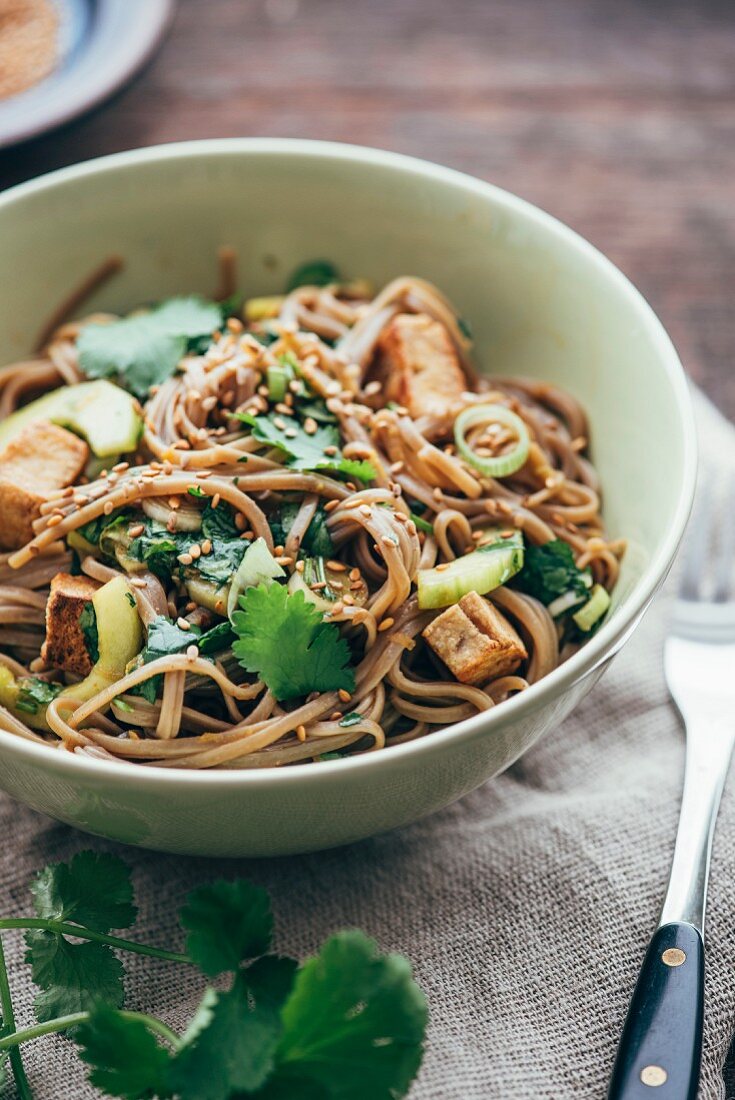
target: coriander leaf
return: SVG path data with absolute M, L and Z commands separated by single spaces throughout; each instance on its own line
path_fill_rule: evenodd
M 147 313 L 131 316 L 106 324 L 88 324 L 83 327 L 77 340 L 81 368 L 88 378 L 118 376 L 125 386 L 139 397 L 145 398 L 152 385 L 162 383 L 174 373 L 191 340 L 210 334 L 222 323 L 222 311 L 218 305 L 193 296 L 168 300 Z
M 244 960 L 264 954 L 271 944 L 273 922 L 268 892 L 244 879 L 232 881 L 220 880 L 210 885 L 197 888 L 189 894 L 180 914 L 181 925 L 188 930 L 186 949 L 193 962 L 208 976 L 215 976 L 226 971 L 235 971 Z
M 339 280 L 339 273 L 337 269 L 329 260 L 318 260 L 309 261 L 301 265 L 294 270 L 288 280 L 285 292 L 289 293 L 302 286 L 326 286 Z
M 215 538 L 211 538 L 212 548 L 209 554 L 200 556 L 193 564 L 192 568 L 204 578 L 219 586 L 229 583 L 237 569 L 250 543 L 238 537 L 234 539 Z
M 579 570 L 576 566 L 572 549 L 564 540 L 556 539 L 539 546 L 530 545 L 525 549 L 524 566 L 514 579 L 513 584 L 521 590 L 547 604 L 568 591 L 572 591 L 580 595 L 586 595 L 589 591 L 591 575 L 589 570 Z
M 205 537 L 229 539 L 239 539 L 240 535 L 235 523 L 235 514 L 233 508 L 225 502 L 219 502 L 215 509 L 209 499 L 202 513 L 202 532 Z
M 113 929 L 127 928 L 134 923 L 137 910 L 133 903 L 133 895 L 129 866 L 115 855 L 83 851 L 73 857 L 69 863 L 51 864 L 41 871 L 31 886 L 36 914 L 42 918 L 60 921 L 70 921 L 96 931 L 106 933 Z
M 171 1095 L 166 1079 L 171 1056 L 142 1021 L 128 1018 L 104 1002 L 98 1002 L 92 1009 L 89 1019 L 77 1027 L 73 1035 L 80 1047 L 80 1058 L 92 1068 L 88 1076 L 92 1084 L 109 1095 L 129 1100 L 147 1100 L 154 1097 L 160 1098 Z
M 76 529 L 77 533 L 88 542 L 94 545 L 98 545 L 101 537 L 104 532 L 127 521 L 130 513 L 124 510 L 111 513 L 110 516 L 103 514 Z
M 18 680 L 18 693 L 15 703 L 15 709 L 21 711 L 32 714 L 36 714 L 50 703 L 63 689 L 63 685 L 56 682 L 51 682 L 35 677 L 23 677 Z
M 296 960 L 285 956 L 265 955 L 253 962 L 243 973 L 245 982 L 258 1005 L 268 1004 L 275 1008 L 280 1009 L 290 995 L 298 968 Z
M 316 510 L 308 527 L 301 540 L 301 549 L 310 556 L 329 558 L 334 555 L 334 546 L 327 525 L 327 514 L 321 504 Z M 268 519 L 275 546 L 284 545 L 302 505 L 296 501 L 285 501 Z
M 355 930 L 336 934 L 324 944 L 319 954 L 305 963 L 297 975 L 292 994 L 284 1005 L 282 1016 L 284 1031 L 277 1051 L 277 1065 L 281 1073 L 292 1073 L 297 1077 L 307 1077 L 321 1083 L 334 1100 L 347 1100 L 356 1096 L 369 1096 L 371 1100 L 390 1100 L 405 1095 L 421 1063 L 427 1015 L 425 997 L 412 978 L 409 962 L 399 955 L 378 955 L 376 943 Z
M 161 657 L 183 652 L 192 644 L 198 644 L 199 632 L 197 627 L 193 627 L 188 631 L 183 630 L 165 616 L 159 615 L 149 625 L 146 645 L 138 658 L 138 666 L 147 664 Z M 154 676 L 130 689 L 130 693 L 140 695 L 154 705 L 162 685 L 163 675 Z
M 194 1039 L 180 1050 L 171 1064 L 170 1081 L 181 1100 L 229 1100 L 235 1093 L 245 1090 L 251 1092 L 264 1083 L 273 1067 L 274 1054 L 281 1030 L 279 1014 L 270 1004 L 260 1005 L 250 997 L 244 977 L 238 975 L 231 989 L 217 996 L 209 1023 L 197 1033 Z
M 177 556 L 186 551 L 193 541 L 193 535 L 182 532 L 169 532 L 164 525 L 155 520 L 148 519 L 142 534 L 132 540 L 127 549 L 127 554 L 132 558 L 145 564 L 156 575 L 168 585 L 179 567 Z
M 334 424 L 318 425 L 314 433 L 308 433 L 298 421 L 292 418 L 287 421 L 277 416 L 237 413 L 236 418 L 249 425 L 256 440 L 285 451 L 286 465 L 291 469 L 305 471 L 322 470 L 326 472 L 344 474 L 348 477 L 368 482 L 378 477 L 375 468 L 368 462 L 343 458 L 339 449 L 339 430 Z M 327 450 L 334 450 L 334 454 L 326 454 Z M 284 424 L 283 428 L 279 427 L 277 421 Z
M 255 1092 L 247 1094 L 250 1100 L 330 1100 L 332 1093 L 317 1082 L 306 1078 L 297 1078 L 285 1073 L 276 1072 L 274 1075 L 270 1076 L 264 1086 Z
M 350 692 L 354 691 L 355 683 L 354 672 L 350 665 L 350 650 L 335 624 L 324 623 L 320 610 L 305 601 L 303 591 L 289 594 L 284 586 L 275 584 L 249 588 L 239 601 L 241 610 L 233 612 L 232 623 L 238 637 L 232 648 L 235 655 L 246 670 L 257 673 L 280 702 L 313 692 L 324 692 L 343 688 Z
M 124 996 L 122 980 L 124 972 L 122 964 L 107 946 L 92 942 L 72 944 L 62 936 L 50 932 L 34 930 L 25 934 L 28 950 L 24 959 L 32 966 L 32 979 L 42 990 L 35 999 L 36 1016 L 41 1022 L 72 1013 L 91 1010 L 99 998 L 116 1007 L 122 1006 Z
M 196 640 L 201 655 L 211 655 L 231 647 L 237 636 L 228 622 L 223 622 L 208 630 Z
M 99 659 L 98 629 L 95 610 L 92 601 L 87 601 L 84 605 L 81 613 L 79 617 L 79 624 L 87 651 L 92 662 L 94 665 Z

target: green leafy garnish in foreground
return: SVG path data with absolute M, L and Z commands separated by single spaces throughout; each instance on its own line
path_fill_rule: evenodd
M 195 296 L 168 299 L 148 312 L 131 316 L 106 324 L 88 324 L 83 327 L 77 340 L 81 368 L 87 378 L 117 377 L 125 387 L 141 399 L 147 397 L 150 387 L 166 381 L 174 372 L 193 341 L 212 334 L 222 324 L 222 307 Z
M 354 480 L 369 482 L 375 480 L 377 473 L 371 462 L 344 458 L 339 448 L 340 437 L 338 427 L 330 424 L 319 424 L 313 433 L 308 433 L 302 425 L 294 419 L 285 420 L 277 415 L 252 415 L 248 413 L 237 413 L 236 418 L 251 426 L 253 436 L 259 441 L 284 451 L 286 455 L 286 465 L 291 469 L 305 471 L 323 471 L 327 473 L 342 475 Z
M 232 614 L 232 625 L 239 638 L 231 649 L 246 670 L 258 674 L 279 702 L 312 693 L 344 689 L 352 693 L 355 687 L 354 671 L 350 665 L 350 650 L 335 624 L 325 623 L 321 611 L 305 600 L 303 592 L 289 594 L 285 587 L 274 584 L 249 588 L 239 601 L 240 609 Z
M 408 962 L 398 955 L 380 956 L 375 943 L 358 931 L 340 932 L 326 941 L 319 954 L 303 963 L 271 953 L 273 921 L 267 892 L 246 880 L 220 881 L 194 889 L 179 912 L 186 934 L 186 952 L 181 954 L 110 935 L 109 929 L 129 926 L 136 916 L 128 867 L 114 856 L 83 851 L 70 861 L 45 868 L 33 884 L 36 918 L 0 918 L 0 937 L 7 928 L 26 928 L 33 980 L 42 987 L 35 1008 L 41 1024 L 17 1029 L 1 946 L 0 983 L 5 1024 L 0 1027 L 0 1080 L 8 1057 L 22 1098 L 33 1100 L 20 1055 L 20 1044 L 44 1034 L 66 1031 L 77 1044 L 93 1086 L 125 1100 L 237 1100 L 249 1096 L 263 1100 L 393 1100 L 405 1096 L 421 1062 L 427 1012 L 424 996 L 413 980 Z M 207 986 L 187 1028 L 180 1034 L 148 1012 L 123 1009 L 123 965 L 115 952 L 133 952 L 196 967 L 207 977 L 229 974 L 229 983 L 216 991 Z
M 327 525 L 327 514 L 322 505 L 318 505 L 306 531 L 301 538 L 300 548 L 307 556 L 329 558 L 334 556 L 334 546 Z M 302 505 L 297 501 L 284 501 L 268 518 L 275 545 L 285 545 L 290 531 Z
M 525 551 L 524 566 L 514 579 L 513 585 L 529 595 L 536 597 L 544 604 L 548 604 L 558 597 L 570 591 L 580 595 L 588 594 L 591 582 L 590 570 L 581 570 L 577 568 L 571 547 L 564 540 L 556 539 L 539 546 L 528 545 Z

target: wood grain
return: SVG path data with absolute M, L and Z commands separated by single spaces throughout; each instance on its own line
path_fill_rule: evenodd
M 735 10 L 731 0 L 554 0 L 227 0 L 181 0 L 171 35 L 155 61 L 133 85 L 94 115 L 0 157 L 0 186 L 6 186 L 64 164 L 135 146 L 189 138 L 245 134 L 318 137 L 381 146 L 441 161 L 509 188 L 568 222 L 609 255 L 645 293 L 667 326 L 689 371 L 731 417 L 735 416 Z

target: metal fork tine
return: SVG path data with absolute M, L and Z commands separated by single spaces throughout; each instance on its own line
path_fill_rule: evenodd
M 735 479 L 733 479 L 730 490 L 724 499 L 722 511 L 718 517 L 721 537 L 719 551 L 716 561 L 714 573 L 715 578 L 714 585 L 713 599 L 718 602 L 735 599 L 735 526 Z
M 707 559 L 707 549 L 710 542 L 710 533 L 713 517 L 712 496 L 710 488 L 705 482 L 698 486 L 697 503 L 689 523 L 680 586 L 679 597 L 684 600 L 695 601 L 700 598 L 701 584 L 704 563 Z

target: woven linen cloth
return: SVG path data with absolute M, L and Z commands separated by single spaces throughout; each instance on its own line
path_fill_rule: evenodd
M 425 1060 L 411 1095 L 416 1100 L 583 1100 L 603 1097 L 633 984 L 662 901 L 675 836 L 683 769 L 683 737 L 662 676 L 662 646 L 672 581 L 606 675 L 578 709 L 505 773 L 449 808 L 416 825 L 339 850 L 282 859 L 217 862 L 128 849 L 83 835 L 0 796 L 2 828 L 2 914 L 17 915 L 30 912 L 29 880 L 37 868 L 86 848 L 119 852 L 132 864 L 140 915 L 135 937 L 170 947 L 178 942 L 175 912 L 188 889 L 219 876 L 251 878 L 272 892 L 278 950 L 304 958 L 333 931 L 350 926 L 363 928 L 386 949 L 406 953 L 428 998 L 431 1018 Z M 714 850 L 707 925 L 707 999 L 701 1099 L 725 1098 L 722 1070 L 735 1020 L 735 797 L 725 791 Z M 186 968 L 128 955 L 127 1004 L 159 1014 L 174 1027 L 183 1027 L 201 994 L 202 980 Z M 38 1100 L 84 1100 L 96 1096 L 69 1041 L 51 1036 L 24 1047 L 28 1074 Z M 735 458 L 735 434 L 708 402 L 696 395 L 703 467 Z M 30 1023 L 32 994 L 20 933 L 4 934 L 19 1024 Z

